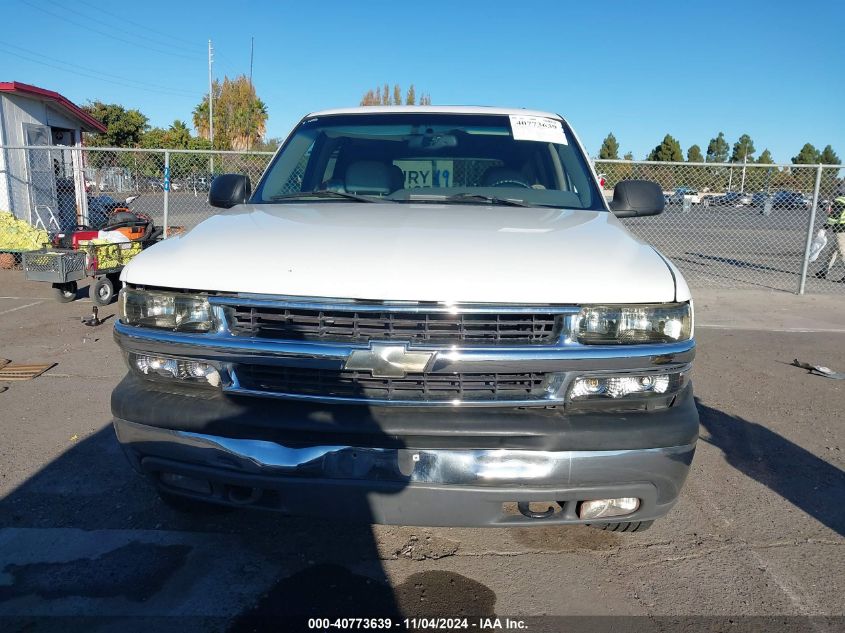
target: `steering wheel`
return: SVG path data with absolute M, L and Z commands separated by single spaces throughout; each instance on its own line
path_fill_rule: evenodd
M 494 187 L 513 186 L 529 189 L 531 188 L 530 185 L 522 181 L 513 179 L 502 179 L 490 184 L 490 186 Z

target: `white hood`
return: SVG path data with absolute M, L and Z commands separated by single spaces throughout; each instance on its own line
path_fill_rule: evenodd
M 184 235 L 172 237 L 142 252 L 127 265 L 120 279 L 132 284 L 200 290 L 351 299 L 539 304 L 662 302 L 675 300 L 675 282 L 668 266 L 652 248 L 631 236 L 612 213 L 472 205 L 318 202 L 308 204 L 244 205 L 211 217 Z

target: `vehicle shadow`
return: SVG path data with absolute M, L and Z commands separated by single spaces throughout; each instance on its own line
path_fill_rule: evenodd
M 331 521 L 242 508 L 194 515 L 180 513 L 161 501 L 151 485 L 130 468 L 109 424 L 71 447 L 0 499 L 0 630 L 11 616 L 23 631 L 50 616 L 63 620 L 63 631 L 90 630 L 104 618 L 126 622 L 130 630 L 144 617 L 151 630 L 204 630 L 251 631 L 306 630 L 307 618 L 372 617 L 399 619 L 427 615 L 493 615 L 496 596 L 490 588 L 460 574 L 423 568 L 404 579 L 391 582 L 383 561 L 397 558 L 409 535 L 421 531 L 399 528 L 380 544 L 373 533 L 367 489 L 351 493 L 338 505 L 353 509 L 357 519 L 340 515 Z M 234 592 L 241 597 L 234 612 L 214 603 Z M 376 423 L 372 423 L 370 441 L 378 445 Z M 368 425 L 365 412 L 357 422 Z
M 840 535 L 845 536 L 845 472 L 764 426 L 704 405 L 696 398 L 701 424 L 708 432 L 709 436 L 702 436 L 701 440 L 721 449 L 728 463 L 747 476 L 764 485 L 790 503 Z

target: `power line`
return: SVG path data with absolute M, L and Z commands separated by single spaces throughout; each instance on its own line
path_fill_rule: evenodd
M 83 0 L 77 0 L 77 3 L 83 4 L 100 13 L 108 14 L 120 21 L 120 28 L 126 30 L 126 24 L 131 24 L 140 28 L 144 29 L 145 32 L 160 33 L 161 37 L 155 38 L 149 35 L 135 31 L 131 31 L 133 37 L 147 40 L 159 46 L 164 46 L 176 48 L 192 54 L 198 54 L 201 49 L 199 46 L 195 47 L 187 46 L 180 42 L 179 36 L 164 33 L 156 30 L 146 25 L 129 20 L 105 9 L 92 4 Z M 79 13 L 81 17 L 97 22 L 106 26 L 114 28 L 116 24 L 79 12 L 78 9 L 74 9 L 74 13 Z M 55 0 L 50 0 L 51 3 L 62 8 Z
M 141 48 L 161 54 L 168 55 L 193 61 L 197 58 L 170 51 L 159 49 L 146 45 L 129 42 L 123 37 L 116 36 L 109 32 L 96 29 L 85 23 L 68 16 L 56 13 L 32 3 L 27 0 L 20 0 L 26 5 L 66 22 L 72 23 L 85 29 L 90 32 L 99 34 L 103 36 L 117 41 L 124 45 L 129 44 L 138 48 Z
M 155 91 L 171 93 L 175 95 L 192 96 L 196 94 L 191 91 L 167 88 L 160 85 L 128 78 L 110 73 L 101 70 L 69 63 L 56 58 L 33 51 L 20 46 L 0 41 L 0 46 L 8 48 L 12 48 L 27 54 L 69 67 L 75 70 L 80 70 L 98 77 L 111 78 L 124 83 L 134 84 L 140 87 L 148 88 Z
M 179 37 L 179 35 L 169 34 L 151 27 L 147 24 L 136 22 L 101 7 L 96 6 L 84 0 L 77 0 L 77 2 L 92 8 L 102 13 L 110 15 L 124 23 L 133 25 L 153 33 L 158 33 L 168 44 Z M 206 47 L 199 45 L 195 45 L 191 47 L 191 52 L 198 52 Z
M 71 69 L 61 67 L 55 64 L 46 62 L 24 55 L 7 50 L 0 52 L 38 64 L 64 72 L 95 79 L 95 80 L 118 85 L 136 90 L 151 92 L 155 92 L 172 96 L 189 97 L 194 95 L 187 92 L 179 92 L 165 89 L 146 87 L 142 85 L 132 85 L 129 80 L 119 80 L 109 79 L 100 75 L 85 71 L 64 62 L 57 62 L 65 66 L 69 66 Z M 4 47 L 8 46 L 4 42 L 0 42 L 0 47 Z

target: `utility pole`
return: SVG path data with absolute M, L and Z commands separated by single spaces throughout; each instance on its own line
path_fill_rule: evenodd
M 250 62 L 250 66 L 249 77 L 250 87 L 254 86 L 253 85 L 253 69 L 254 47 L 254 35 L 251 39 Z
M 209 38 L 208 43 L 208 71 L 209 93 L 209 135 L 212 149 L 214 148 L 213 143 L 214 139 L 213 118 L 213 81 L 212 77 L 213 51 L 212 41 Z M 210 171 L 213 175 L 214 169 L 213 153 L 210 156 Z
M 746 168 L 747 162 L 747 146 L 746 151 L 743 160 L 743 166 L 741 184 L 740 191 L 741 193 L 745 191 Z

